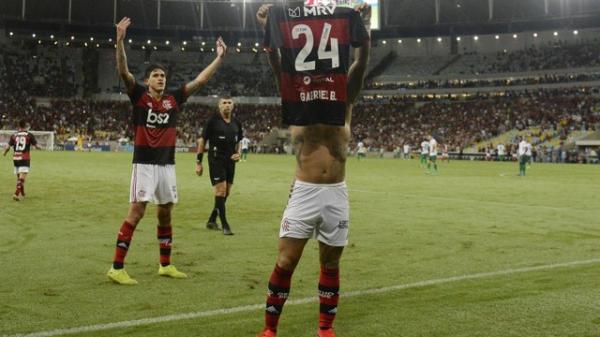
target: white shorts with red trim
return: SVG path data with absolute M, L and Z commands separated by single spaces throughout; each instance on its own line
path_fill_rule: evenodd
M 133 165 L 130 192 L 130 202 L 152 202 L 161 205 L 171 203 L 177 203 L 178 199 L 177 194 L 175 167 L 174 165 L 134 164 Z
M 346 246 L 348 242 L 349 218 L 349 207 L 347 187 L 345 182 L 334 184 L 317 184 L 295 181 L 288 203 L 283 215 L 280 228 L 280 238 L 287 237 L 301 239 L 307 239 L 314 235 L 317 240 L 330 246 L 337 247 Z
M 18 167 L 14 167 L 14 174 L 17 175 L 21 173 L 29 173 L 30 171 L 30 167 L 28 166 L 16 166 Z

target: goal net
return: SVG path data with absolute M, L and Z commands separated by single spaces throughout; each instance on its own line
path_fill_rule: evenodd
M 54 131 L 37 131 L 29 130 L 35 137 L 40 147 L 46 150 L 53 151 L 55 146 L 54 139 Z M 9 142 L 10 138 L 13 134 L 17 132 L 16 130 L 0 130 L 0 146 L 4 147 Z

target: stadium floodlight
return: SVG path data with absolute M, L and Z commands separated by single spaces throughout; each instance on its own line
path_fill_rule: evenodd
M 204 52 L 204 48 L 201 47 L 200 50 L 202 52 Z
M 255 43 L 255 47 L 259 47 L 260 44 L 257 42 Z
M 184 46 L 187 45 L 187 41 L 183 41 L 183 44 Z
M 43 42 L 40 40 L 38 40 L 38 44 L 41 44 Z
M 33 32 L 32 37 L 35 38 L 36 36 L 35 32 L 34 34 Z
M 236 52 L 239 53 L 241 52 L 241 49 L 240 48 L 236 48 Z
M 157 50 L 157 46 L 154 46 L 153 49 L 156 50 Z
M 444 40 L 440 37 L 438 37 L 437 40 L 438 42 L 442 42 Z
M 55 40 L 54 45 L 58 45 L 58 41 L 56 41 Z
M 578 35 L 579 31 L 578 33 L 578 30 L 574 30 L 573 33 L 574 35 Z
M 90 37 L 90 41 L 94 41 L 94 37 Z
M 533 33 L 533 37 L 536 38 L 538 37 L 538 33 L 536 32 L 537 33 Z
M 147 48 L 144 46 L 140 47 L 144 50 Z
M 495 35 L 495 39 L 498 40 L 499 40 L 500 36 L 499 35 Z
M 73 36 L 71 36 L 70 39 L 73 40 L 76 38 Z
M 168 41 L 167 39 L 165 42 L 166 45 L 169 45 L 170 43 L 169 39 Z
M 96 48 L 99 48 L 101 46 L 98 44 L 96 44 Z
M 185 51 L 185 48 L 183 47 L 181 47 L 181 51 Z
M 516 39 L 518 38 L 518 35 L 517 34 L 513 34 L 513 38 Z
M 417 43 L 421 43 L 422 41 L 421 37 L 420 39 L 419 37 L 417 40 Z
M 556 30 L 553 34 L 554 36 L 558 36 L 558 32 Z
M 110 38 L 109 37 L 108 42 L 112 42 L 112 38 Z
M 130 39 L 129 38 L 128 43 L 132 44 L 130 43 L 133 43 L 133 41 L 134 40 Z
M 9 32 L 9 36 L 13 36 L 15 34 L 13 32 Z
M 70 42 L 66 42 L 65 45 L 65 46 L 69 46 L 70 44 Z
M 388 41 L 384 40 L 383 39 L 382 44 L 386 45 L 384 44 L 387 44 L 387 42 Z
M 54 35 L 52 33 L 50 36 L 50 39 L 54 39 Z
M 402 44 L 403 42 L 400 38 L 398 41 L 398 44 Z
M 206 42 L 204 41 L 200 44 L 203 46 L 207 45 L 206 44 Z
M 149 45 L 153 42 L 151 40 L 147 40 L 147 44 Z
M 456 36 L 456 41 L 460 42 L 461 41 L 461 37 L 459 35 L 457 38 Z
M 211 52 L 214 52 L 216 50 L 213 48 L 211 48 Z
M 85 41 L 84 46 L 87 47 L 88 45 L 87 41 L 86 43 Z
M 242 43 L 240 42 L 238 42 L 237 45 L 239 47 L 241 47 Z
M 473 37 L 474 41 L 478 41 L 479 40 L 479 36 L 475 36 Z

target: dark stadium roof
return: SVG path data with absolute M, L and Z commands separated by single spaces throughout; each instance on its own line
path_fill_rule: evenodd
M 5 28 L 19 32 L 42 31 L 107 35 L 115 34 L 113 25 L 116 19 L 126 16 L 131 17 L 134 23 L 132 35 L 189 39 L 193 36 L 203 36 L 228 35 L 232 38 L 253 37 L 259 35 L 254 16 L 261 3 L 282 1 L 233 0 L 31 0 L 1 0 L 0 5 L 0 21 Z M 383 29 L 374 37 L 428 36 L 462 34 L 486 34 L 512 32 L 534 29 L 583 28 L 600 26 L 600 1 L 593 0 L 386 0 L 381 0 Z

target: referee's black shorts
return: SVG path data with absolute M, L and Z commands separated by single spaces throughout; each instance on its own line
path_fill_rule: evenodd
M 235 162 L 228 158 L 209 158 L 209 170 L 211 182 L 213 186 L 224 181 L 225 181 L 229 184 L 233 184 L 235 173 Z

